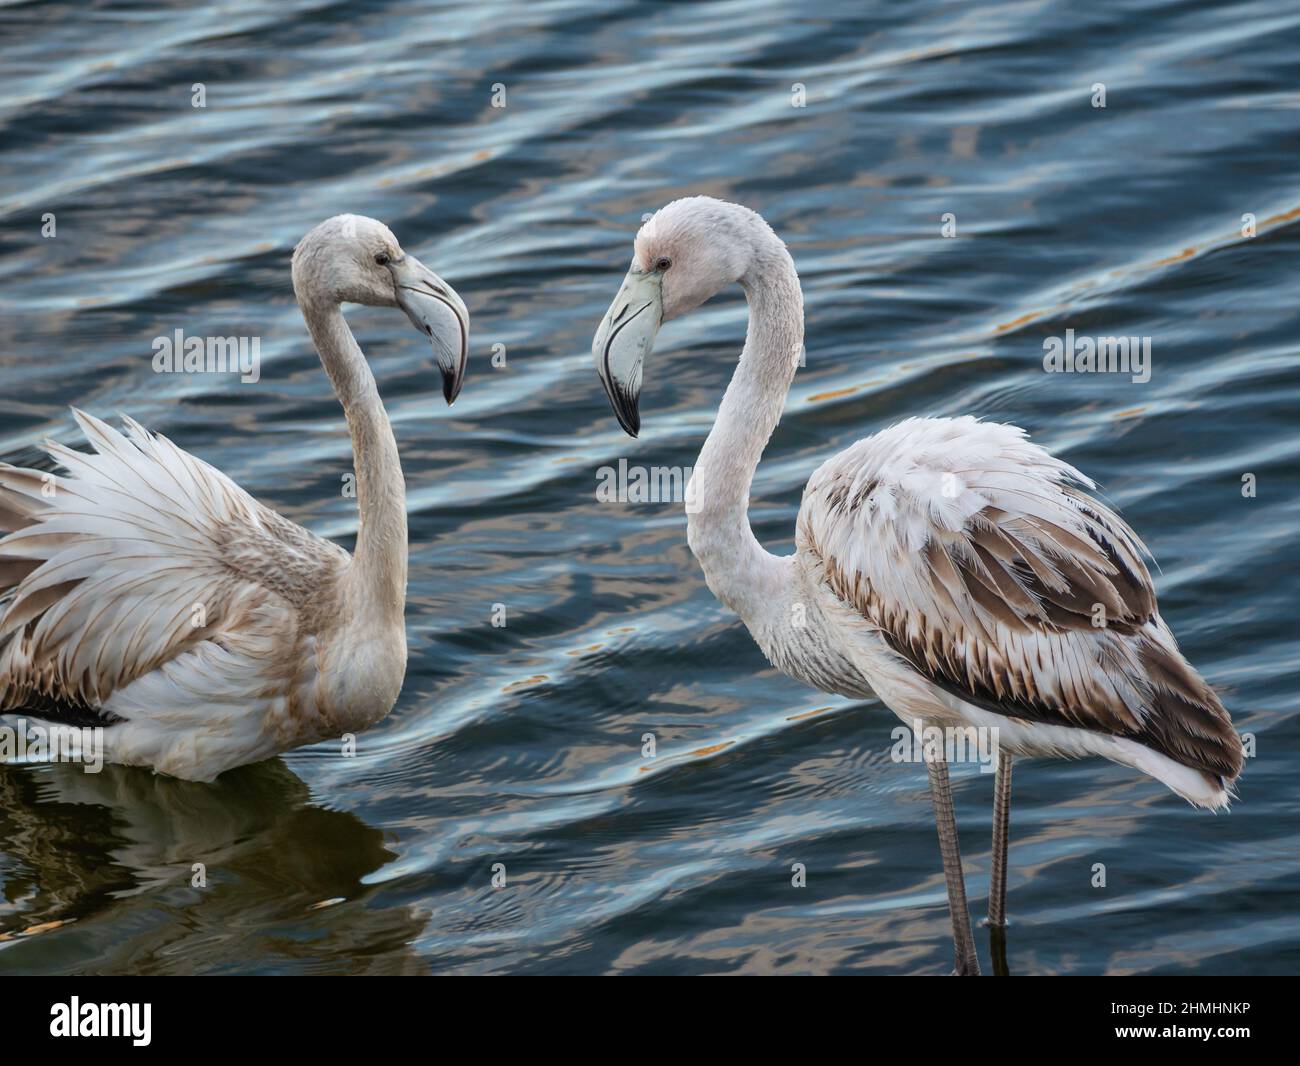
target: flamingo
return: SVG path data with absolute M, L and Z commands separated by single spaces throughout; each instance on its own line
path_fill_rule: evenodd
M 340 214 L 317 225 L 292 254 L 292 280 L 300 310 L 346 416 L 354 455 L 359 528 L 354 555 L 263 506 L 223 473 L 126 417 L 124 434 L 76 408 L 73 415 L 94 451 L 88 454 L 48 441 L 42 447 L 66 471 L 60 476 L 0 463 L 0 612 L 0 713 L 102 728 L 106 760 L 194 781 L 211 781 L 225 770 L 306 744 L 363 730 L 388 714 L 400 693 L 407 657 L 404 621 L 407 568 L 405 486 L 395 440 L 371 370 L 341 312 L 343 302 L 398 308 L 432 341 L 447 403 L 454 402 L 463 382 L 468 348 L 468 311 L 451 287 L 401 246 L 386 225 L 366 217 Z
M 746 342 L 688 486 L 688 542 L 715 597 L 739 616 L 768 660 L 781 671 L 822 691 L 860 699 L 875 696 L 919 734 L 928 729 L 987 729 L 998 751 L 989 923 L 1004 922 L 1012 756 L 1103 757 L 1143 772 L 1199 808 L 1225 809 L 1242 766 L 1242 745 L 1220 700 L 1179 651 L 1171 630 L 1159 613 L 1144 544 L 1116 513 L 1085 491 L 1096 487 L 1085 475 L 1032 442 L 1020 428 L 969 418 L 907 418 L 831 457 L 809 478 L 798 514 L 794 554 L 778 557 L 764 550 L 750 528 L 747 511 L 753 474 L 780 416 L 803 349 L 802 293 L 792 256 L 765 220 L 751 209 L 706 197 L 670 202 L 643 225 L 635 240 L 632 264 L 592 343 L 598 375 L 622 429 L 637 436 L 643 366 L 663 322 L 682 316 L 734 282 L 743 286 L 749 310 Z M 944 746 L 923 747 L 946 882 L 958 975 L 978 975 Z

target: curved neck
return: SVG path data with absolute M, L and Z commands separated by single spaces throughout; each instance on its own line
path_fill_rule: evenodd
M 407 523 L 404 480 L 394 436 L 371 370 L 337 304 L 299 302 L 321 361 L 343 406 L 352 441 L 359 517 L 359 528 L 350 577 L 353 606 L 362 612 L 400 623 L 404 613 L 407 578 Z
M 784 246 L 773 236 L 771 245 L 762 249 L 742 281 L 750 308 L 746 342 L 711 431 L 697 459 L 688 500 L 688 540 L 705 573 L 710 588 L 719 599 L 744 617 L 762 606 L 771 593 L 777 560 L 756 541 L 748 521 L 748 503 L 752 481 L 762 452 L 777 425 L 802 352 L 803 330 L 802 296 L 794 264 Z

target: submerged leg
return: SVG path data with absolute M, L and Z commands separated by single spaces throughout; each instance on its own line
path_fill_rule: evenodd
M 933 804 L 949 900 L 949 907 L 953 930 L 956 961 L 955 974 L 979 976 L 980 970 L 974 943 L 961 863 L 959 844 L 949 781 L 947 762 L 942 758 L 927 762 Z
M 1000 976 L 1010 975 L 1006 960 L 1006 894 L 1012 759 L 1011 755 L 1000 751 L 995 782 L 993 825 L 993 836 L 988 914 L 994 973 Z

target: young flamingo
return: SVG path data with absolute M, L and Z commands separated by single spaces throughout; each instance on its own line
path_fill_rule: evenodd
M 1143 544 L 1119 516 L 1082 490 L 1095 488 L 1087 477 L 1028 440 L 1021 429 L 970 418 L 911 418 L 856 443 L 820 466 L 807 484 L 797 523 L 796 552 L 781 558 L 764 551 L 746 517 L 751 483 L 763 449 L 779 420 L 803 347 L 802 295 L 794 264 L 784 244 L 757 213 L 738 205 L 695 196 L 672 202 L 645 224 L 637 235 L 632 265 L 592 344 L 598 372 L 621 427 L 637 436 L 643 365 L 662 323 L 687 313 L 729 284 L 741 283 L 750 306 L 746 342 L 689 486 L 688 541 L 715 596 L 738 614 L 774 667 L 820 690 L 860 699 L 876 695 L 910 727 L 991 726 L 999 751 L 990 920 L 1003 922 L 1011 756 L 1103 756 L 1152 776 L 1198 807 L 1225 808 L 1242 765 L 1242 746 L 1219 699 L 1181 654 L 1158 609 Z M 946 760 L 927 747 L 927 765 L 949 897 L 958 975 L 980 973 L 966 900 Z
M 407 571 L 405 488 L 396 443 L 372 374 L 340 310 L 343 302 L 400 308 L 433 345 L 447 403 L 454 401 L 463 381 L 468 348 L 468 312 L 452 288 L 400 246 L 388 227 L 372 219 L 343 214 L 316 226 L 295 249 L 291 271 L 297 300 L 328 376 L 343 406 L 352 439 L 360 524 L 353 556 L 263 506 L 219 471 L 128 419 L 126 436 L 81 411 L 73 413 L 95 452 L 88 454 L 49 442 L 44 449 L 67 470 L 62 477 L 0 463 L 0 546 L 0 713 L 102 727 L 105 759 L 206 782 L 224 771 L 302 745 L 360 730 L 386 716 L 398 697 L 407 664 L 404 617 Z

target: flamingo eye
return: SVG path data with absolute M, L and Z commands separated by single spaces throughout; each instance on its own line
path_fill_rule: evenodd
M 374 262 L 381 266 L 387 266 L 390 262 L 390 258 L 388 254 L 382 252 L 374 255 Z
M 672 260 L 668 257 L 662 256 L 657 258 L 654 264 L 654 269 L 658 272 L 663 272 L 668 270 L 672 264 Z

